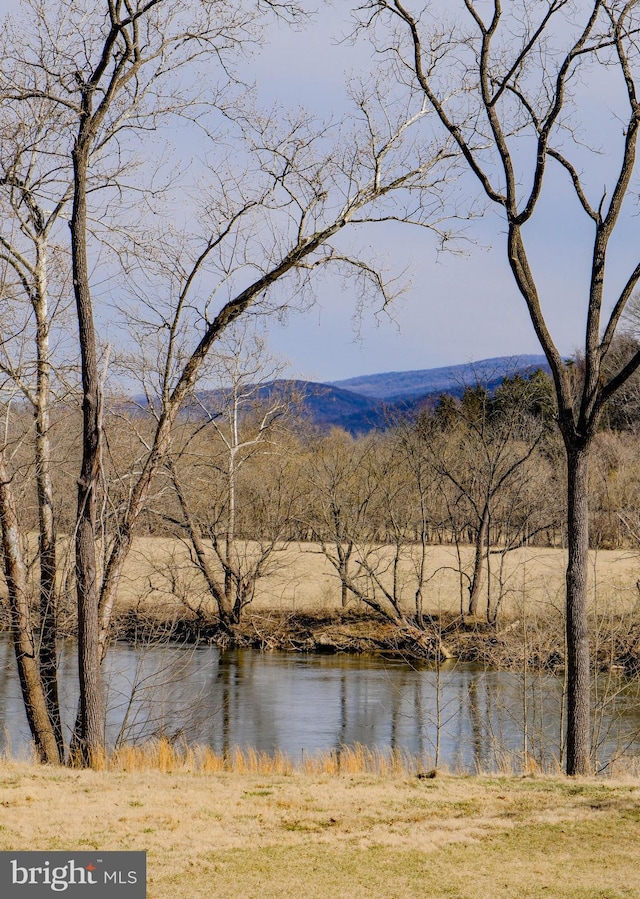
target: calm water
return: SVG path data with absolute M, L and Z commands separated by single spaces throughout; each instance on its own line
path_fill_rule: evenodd
M 395 748 L 433 760 L 438 743 L 440 763 L 456 769 L 495 768 L 504 759 L 527 749 L 543 765 L 560 757 L 562 679 L 551 675 L 529 674 L 526 679 L 514 673 L 486 671 L 461 663 L 438 671 L 406 663 L 359 656 L 262 653 L 246 650 L 220 653 L 216 648 L 166 647 L 136 648 L 120 643 L 112 648 L 106 664 L 108 738 L 112 744 L 119 740 L 138 741 L 153 735 L 183 736 L 186 740 L 209 744 L 219 752 L 235 746 L 251 746 L 271 752 L 279 749 L 294 757 L 356 743 L 382 749 Z M 623 750 L 629 755 L 640 755 L 640 696 L 637 685 L 615 678 L 601 678 L 594 687 L 596 703 L 594 734 L 600 765 Z M 10 643 L 0 640 L 0 748 L 10 746 L 15 755 L 24 752 L 29 742 Z M 77 699 L 75 646 L 69 642 L 61 650 L 60 674 L 66 727 L 72 725 Z

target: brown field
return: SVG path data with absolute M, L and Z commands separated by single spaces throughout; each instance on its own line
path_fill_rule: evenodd
M 637 863 L 640 834 L 640 782 L 498 777 L 439 777 L 425 780 L 404 773 L 395 775 L 300 773 L 286 774 L 143 770 L 134 772 L 52 769 L 7 761 L 0 763 L 0 850 L 88 850 L 146 850 L 148 854 L 148 899 L 244 899 L 277 897 L 303 899 L 450 897 L 457 899 L 537 899 L 617 899 L 640 896 L 640 867 Z
M 193 605 L 208 604 L 203 580 L 189 563 L 187 548 L 178 539 L 138 538 L 127 564 L 120 591 L 121 608 L 139 605 L 177 611 L 182 607 L 180 596 L 185 596 Z M 314 544 L 293 544 L 274 556 L 271 572 L 259 582 L 253 609 L 295 612 L 314 612 L 339 608 L 340 601 L 339 582 L 335 570 Z M 522 614 L 523 610 L 536 614 L 563 608 L 566 552 L 560 549 L 523 548 L 506 555 L 502 579 L 504 596 L 502 610 L 506 618 Z M 629 551 L 600 550 L 591 554 L 590 588 L 593 605 L 598 609 L 622 612 L 632 609 L 640 598 L 637 585 L 640 575 L 640 556 Z M 455 549 L 450 546 L 434 546 L 429 551 L 430 579 L 426 589 L 425 612 L 456 612 L 460 607 L 460 586 Z M 416 587 L 411 562 L 407 560 L 404 567 L 405 602 L 409 610 Z M 498 555 L 492 555 L 492 592 L 495 600 L 500 577 Z M 464 566 L 469 572 L 472 567 L 472 549 L 464 546 L 462 553 Z M 388 558 L 389 550 L 382 547 L 379 552 L 382 559 Z

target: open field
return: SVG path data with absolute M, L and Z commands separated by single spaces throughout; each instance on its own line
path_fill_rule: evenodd
M 448 897 L 459 899 L 537 899 L 620 899 L 640 896 L 640 868 L 637 863 L 640 834 L 640 782 L 497 777 L 447 777 L 421 779 L 406 774 L 385 777 L 363 774 L 256 774 L 143 771 L 134 772 L 53 769 L 4 761 L 0 765 L 0 850 L 145 849 L 148 853 L 148 899 L 241 899 L 302 896 L 306 899 Z
M 121 584 L 120 608 L 139 605 L 163 608 L 168 612 L 181 606 L 180 595 L 186 596 L 191 603 L 208 605 L 202 579 L 189 563 L 187 548 L 179 540 L 156 538 L 140 538 L 135 541 Z M 303 613 L 337 609 L 340 604 L 340 586 L 336 572 L 315 544 L 292 544 L 275 556 L 271 572 L 259 582 L 253 609 Z M 565 550 L 526 547 L 506 555 L 502 578 L 504 597 L 501 608 L 505 617 L 521 616 L 524 606 L 531 615 L 564 608 Z M 592 552 L 590 580 L 592 602 L 597 608 L 624 612 L 634 607 L 640 598 L 637 585 L 640 575 L 640 556 L 627 550 L 602 551 Z M 460 585 L 455 548 L 450 546 L 434 546 L 429 551 L 429 580 L 425 593 L 425 613 L 456 613 L 460 607 Z M 411 563 L 405 562 L 405 601 L 410 611 L 415 584 Z M 494 597 L 498 589 L 500 557 L 496 555 L 491 557 L 493 573 L 492 586 Z M 462 549 L 463 566 L 470 572 L 473 564 L 471 547 Z M 380 552 L 382 561 L 389 550 L 383 547 Z

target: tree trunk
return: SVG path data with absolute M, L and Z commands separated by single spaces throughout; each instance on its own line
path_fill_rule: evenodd
M 474 568 L 471 584 L 469 589 L 470 593 L 469 597 L 468 612 L 469 616 L 477 616 L 482 582 L 482 573 L 485 554 L 489 523 L 489 508 L 487 503 L 483 509 L 479 528 L 476 534 Z
M 566 770 L 568 775 L 585 775 L 591 773 L 590 695 L 590 652 L 588 638 L 587 599 L 587 581 L 589 538 L 588 519 L 588 445 L 576 445 L 567 440 L 568 512 L 568 563 L 566 577 L 567 709 L 567 743 Z
M 226 604 L 229 610 L 233 609 L 234 605 L 232 570 L 233 566 L 233 552 L 235 541 L 236 509 L 236 456 L 240 446 L 238 385 L 234 383 L 233 390 L 232 425 L 231 430 L 227 471 L 227 493 L 228 505 L 224 563 L 225 571 L 225 596 Z
M 36 424 L 37 482 L 39 521 L 40 595 L 40 646 L 39 651 L 40 669 L 49 713 L 61 754 L 64 750 L 58 692 L 57 669 L 57 599 L 56 576 L 57 567 L 53 507 L 53 495 L 49 464 L 48 409 L 41 419 L 40 414 Z
M 49 435 L 50 421 L 50 378 L 49 335 L 46 269 L 46 247 L 42 243 L 38 248 L 37 278 L 38 282 L 37 297 L 34 304 L 37 326 L 36 342 L 37 349 L 36 430 L 35 454 L 36 458 L 36 477 L 39 523 L 40 609 L 40 638 L 39 655 L 40 671 L 49 715 L 57 741 L 61 760 L 65 756 L 59 702 L 57 672 L 57 591 L 56 580 L 57 568 L 55 523 L 53 507 L 53 489 L 51 477 L 51 455 Z
M 349 540 L 345 549 L 338 536 L 338 541 L 336 544 L 336 549 L 338 557 L 339 567 L 338 571 L 341 583 L 341 605 L 342 609 L 346 609 L 348 605 L 349 595 L 349 588 L 347 583 L 348 577 L 349 564 L 353 549 L 353 543 Z
M 82 368 L 83 402 L 83 447 L 81 471 L 78 481 L 77 519 L 75 544 L 78 617 L 78 646 L 80 701 L 80 732 L 77 736 L 85 764 L 91 764 L 92 756 L 104 749 L 104 733 L 96 561 L 96 495 L 100 466 L 100 434 L 99 383 L 96 341 L 88 273 L 86 239 L 87 154 L 76 146 L 73 153 L 74 171 L 74 199 L 71 223 L 74 291 L 77 310 Z
M 343 610 L 347 608 L 348 604 L 348 594 L 349 592 L 343 576 L 341 574 L 341 607 Z
M 16 508 L 10 481 L 3 457 L 0 453 L 0 522 L 2 537 L 5 576 L 8 590 L 11 616 L 11 630 L 23 700 L 29 726 L 40 760 L 50 764 L 58 764 L 61 760 L 59 749 L 50 719 L 36 654 L 34 636 L 31 624 L 25 571 L 21 550 Z

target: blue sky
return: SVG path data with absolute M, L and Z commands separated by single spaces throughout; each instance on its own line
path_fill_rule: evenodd
M 420 229 L 398 224 L 370 229 L 366 236 L 376 255 L 384 259 L 391 272 L 409 271 L 411 286 L 386 315 L 368 307 L 360 319 L 354 319 L 357 300 L 352 288 L 336 279 L 320 282 L 317 304 L 303 314 L 292 314 L 286 323 L 268 322 L 270 349 L 290 361 L 289 375 L 320 380 L 335 380 L 373 372 L 427 368 L 472 361 L 494 356 L 536 353 L 540 350 L 523 302 L 513 282 L 506 260 L 503 221 L 491 208 L 483 218 L 469 226 L 465 254 L 437 253 L 434 241 Z M 267 32 L 265 48 L 248 60 L 246 78 L 256 80 L 260 102 L 266 109 L 276 102 L 286 107 L 302 105 L 321 116 L 339 118 L 346 108 L 346 81 L 350 75 L 367 75 L 374 65 L 372 50 L 364 41 L 355 46 L 335 41 L 348 31 L 349 3 L 320 4 L 314 24 L 298 32 L 276 25 Z M 585 290 L 591 235 L 577 211 L 576 202 L 563 177 L 554 177 L 541 205 L 541 214 L 527 230 L 533 260 L 551 330 L 562 354 L 569 354 L 583 342 Z M 609 101 L 612 85 L 602 82 L 588 87 L 589 116 L 599 139 L 616 134 L 615 110 Z M 630 210 L 625 234 L 618 247 L 621 274 L 626 272 L 638 246 L 636 210 Z M 606 147 L 598 158 L 594 184 L 605 178 L 608 157 Z M 18 6 L 17 0 L 0 0 L 0 14 Z
M 463 255 L 437 254 L 435 244 L 421 229 L 399 225 L 369 235 L 397 271 L 409 268 L 412 284 L 386 317 L 366 310 L 362 320 L 353 321 L 355 298 L 339 284 L 323 286 L 317 307 L 299 317 L 292 316 L 285 326 L 270 325 L 271 347 L 291 360 L 293 373 L 322 380 L 342 378 L 379 371 L 419 369 L 471 361 L 494 356 L 540 352 L 540 347 L 507 264 L 503 221 L 491 208 L 484 217 L 465 229 L 469 239 Z M 314 26 L 297 34 L 278 28 L 256 62 L 259 94 L 265 106 L 274 100 L 289 104 L 301 103 L 324 114 L 339 114 L 344 107 L 345 83 L 350 75 L 360 75 L 376 64 L 368 44 L 338 44 L 335 38 L 348 33 L 347 3 L 320 12 Z M 587 257 L 577 241 L 591 238 L 580 229 L 571 194 L 560 186 L 555 197 L 547 202 L 545 222 L 531 229 L 539 278 L 549 296 L 547 314 L 560 351 L 569 355 L 583 340 L 583 326 L 578 274 Z M 549 220 L 562 232 L 564 244 L 549 239 Z

